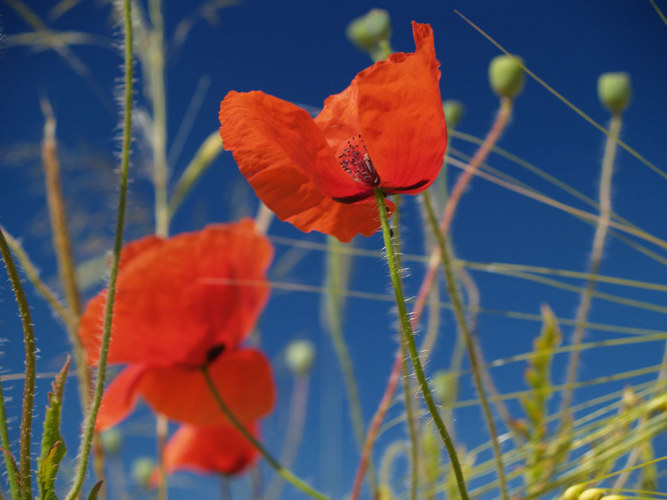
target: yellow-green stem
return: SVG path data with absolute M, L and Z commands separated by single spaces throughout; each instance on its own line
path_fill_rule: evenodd
M 1 377 L 0 380 L 0 444 L 9 453 L 11 449 L 11 445 L 9 439 L 3 392 L 2 393 Z M 10 489 L 11 496 L 12 500 L 16 500 L 20 499 L 20 491 L 15 468 L 15 464 L 6 453 L 3 453 Z M 2 229 L 0 227 L 0 233 L 2 233 Z
M 622 121 L 620 114 L 612 115 L 609 129 L 611 134 L 607 139 L 603 156 L 601 177 L 599 191 L 600 216 L 597 222 L 589 268 L 589 277 L 585 291 L 582 293 L 576 319 L 575 328 L 571 343 L 575 349 L 571 351 L 568 364 L 565 383 L 568 388 L 562 394 L 560 425 L 561 431 L 565 426 L 570 414 L 570 407 L 573 395 L 573 385 L 576 380 L 580 361 L 581 350 L 577 348 L 581 345 L 584 336 L 585 326 L 590 308 L 602 258 L 606 236 L 610 224 L 611 204 L 611 184 L 613 172 L 613 166 L 617 149 L 616 139 L 620 132 Z
M 31 480 L 32 476 L 30 456 L 30 451 L 33 407 L 35 386 L 36 366 L 35 345 L 34 334 L 29 306 L 15 265 L 8 245 L 4 236 L 4 232 L 0 229 L 0 252 L 9 276 L 18 306 L 24 334 L 25 356 L 25 376 L 22 413 L 20 432 L 19 477 L 19 485 L 22 498 L 27 500 L 32 498 Z M 7 469 L 11 476 L 11 468 Z
M 220 409 L 230 422 L 257 450 L 275 471 L 288 482 L 303 492 L 314 498 L 321 500 L 329 500 L 328 497 L 319 492 L 309 485 L 294 475 L 292 472 L 281 465 L 246 428 L 227 405 L 223 399 L 210 375 L 208 368 L 205 365 L 201 370 L 208 387 L 217 404 Z
M 150 74 L 149 78 L 150 82 L 153 122 L 153 180 L 155 192 L 155 209 L 156 231 L 158 236 L 167 237 L 169 230 L 169 207 L 167 193 L 167 185 L 169 174 L 167 162 L 167 149 L 166 145 L 167 137 L 166 96 L 164 77 L 164 24 L 162 10 L 162 0 L 149 0 L 149 15 L 151 22 L 148 68 Z
M 375 192 L 381 223 L 388 265 L 393 286 L 402 329 L 406 340 L 412 364 L 427 406 L 450 457 L 459 492 L 462 500 L 469 499 L 458 455 L 447 430 L 435 404 L 420 361 L 415 340 L 405 302 L 400 275 L 393 247 L 391 231 L 388 220 L 388 213 L 384 193 L 377 188 Z
M 113 309 L 120 257 L 122 247 L 126 205 L 131 137 L 132 115 L 133 61 L 131 4 L 130 0 L 123 0 L 124 60 L 125 77 L 124 81 L 123 136 L 121 159 L 119 197 L 113 256 L 107 292 L 107 299 L 105 307 L 104 321 L 97 375 L 92 402 L 87 412 L 75 475 L 74 482 L 65 499 L 73 500 L 79 496 L 86 474 L 97 415 L 101 403 L 106 374 L 106 366 L 110 340 Z
M 168 476 L 164 462 L 164 453 L 167 441 L 168 429 L 168 419 L 163 415 L 157 413 L 156 418 L 157 453 L 157 465 L 159 473 L 159 480 L 157 496 L 157 500 L 167 500 L 168 492 Z
M 343 377 L 343 380 L 350 411 L 350 416 L 357 445 L 362 453 L 365 440 L 364 420 L 359 392 L 354 373 L 354 369 L 347 345 L 344 337 L 342 323 L 344 305 L 343 297 L 341 292 L 345 287 L 341 280 L 344 273 L 341 263 L 341 254 L 340 249 L 342 245 L 338 240 L 332 237 L 328 237 L 327 242 L 328 247 L 326 264 L 327 268 L 326 292 L 326 303 L 328 330 L 330 334 Z M 371 490 L 375 490 L 375 480 L 372 462 L 369 456 L 368 477 Z
M 445 235 L 437 229 L 437 221 L 428 192 L 424 192 L 423 196 L 430 222 L 440 246 L 440 251 L 446 280 L 446 284 L 457 323 L 466 347 L 471 366 L 471 369 L 493 446 L 499 483 L 503 499 L 508 500 L 507 487 L 501 450 L 498 440 L 498 436 L 482 380 L 480 361 L 479 361 L 475 344 L 467 324 L 462 305 L 460 301 L 454 277 L 450 255 L 447 249 L 447 243 Z

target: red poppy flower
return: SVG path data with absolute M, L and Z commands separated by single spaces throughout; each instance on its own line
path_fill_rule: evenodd
M 108 362 L 129 364 L 112 382 L 106 390 L 96 425 L 101 430 L 116 424 L 133 409 L 140 395 L 154 410 L 173 419 L 200 425 L 222 425 L 226 420 L 210 393 L 200 369 L 206 364 L 223 398 L 242 421 L 252 421 L 269 412 L 273 404 L 274 389 L 269 362 L 260 351 L 238 347 L 252 328 L 268 297 L 269 290 L 265 275 L 273 252 L 270 243 L 255 231 L 251 219 L 236 224 L 214 225 L 197 232 L 182 234 L 169 239 L 150 237 L 129 244 L 123 249 L 115 299 L 112 332 Z M 89 363 L 95 365 L 98 360 L 106 291 L 102 291 L 88 303 L 82 316 L 79 332 Z
M 211 427 L 182 425 L 170 439 L 165 448 L 163 457 L 165 468 L 169 473 L 179 470 L 187 470 L 200 473 L 208 473 L 215 472 L 227 475 L 233 475 L 242 473 L 254 464 L 259 457 L 258 450 L 233 427 L 229 425 Z M 254 423 L 245 427 L 256 436 L 257 427 Z
M 282 219 L 290 222 L 303 231 L 318 230 L 348 242 L 357 233 L 372 235 L 380 226 L 374 195 L 375 188 L 387 194 L 402 193 L 415 194 L 427 188 L 434 180 L 441 169 L 446 147 L 446 127 L 439 87 L 439 64 L 435 57 L 433 34 L 430 25 L 412 23 L 416 49 L 415 53 L 396 53 L 359 73 L 344 92 L 327 98 L 320 114 L 314 119 L 304 110 L 290 103 L 257 91 L 246 93 L 229 92 L 220 105 L 221 135 L 224 147 L 232 152 L 242 173 L 249 181 L 259 198 Z

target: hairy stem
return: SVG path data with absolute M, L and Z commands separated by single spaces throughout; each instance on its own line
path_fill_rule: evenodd
M 611 184 L 613 172 L 613 166 L 617 149 L 616 139 L 620 132 L 622 122 L 620 114 L 616 114 L 612 117 L 610 125 L 610 135 L 607 139 L 603 156 L 601 177 L 599 191 L 600 216 L 597 222 L 589 268 L 589 277 L 585 291 L 581 295 L 579 307 L 577 313 L 574 331 L 571 344 L 574 349 L 570 353 L 566 375 L 566 388 L 562 395 L 560 423 L 560 431 L 564 428 L 570 415 L 570 406 L 572 401 L 574 384 L 577 377 L 581 353 L 580 346 L 583 340 L 587 320 L 598 275 L 603 253 L 606 236 L 610 224 L 611 202 Z
M 391 232 L 388 221 L 388 216 L 384 195 L 380 189 L 375 191 L 382 228 L 388 265 L 393 286 L 402 329 L 406 340 L 412 364 L 426 404 L 448 452 L 456 478 L 457 484 L 462 500 L 468 500 L 468 494 L 457 453 L 435 404 L 419 358 L 410 320 L 405 303 L 399 271 L 393 247 Z
M 30 448 L 32 433 L 32 421 L 35 385 L 36 363 L 34 334 L 29 306 L 15 265 L 10 251 L 2 230 L 0 228 L 0 252 L 9 276 L 18 306 L 24 334 L 25 356 L 25 376 L 21 425 L 20 429 L 19 480 L 21 495 L 23 499 L 32 499 Z M 7 469 L 11 476 L 11 468 Z
M 498 439 L 498 435 L 482 381 L 481 368 L 475 343 L 468 327 L 462 305 L 456 287 L 452 264 L 448 250 L 445 235 L 437 230 L 437 223 L 428 192 L 424 192 L 423 196 L 429 219 L 439 242 L 447 288 L 454 313 L 463 339 L 466 346 L 476 387 L 492 442 L 501 492 L 504 500 L 509 500 L 502 456 Z
M 131 6 L 130 0 L 123 0 L 124 58 L 125 79 L 124 102 L 123 113 L 124 117 L 120 175 L 120 185 L 116 228 L 112 262 L 107 292 L 107 298 L 105 307 L 104 322 L 97 376 L 94 389 L 94 395 L 86 417 L 74 482 L 65 499 L 74 500 L 80 493 L 85 478 L 94 432 L 96 420 L 103 394 L 106 374 L 106 368 L 111 332 L 113 309 L 122 243 L 125 218 L 131 137 L 132 115 L 133 59 Z
M 314 498 L 321 500 L 328 500 L 328 498 L 297 477 L 288 469 L 282 466 L 245 427 L 242 422 L 238 419 L 227 405 L 223 399 L 210 375 L 208 368 L 205 365 L 201 370 L 208 387 L 218 406 L 230 422 L 257 450 L 271 467 L 282 477 L 288 482 L 303 492 Z

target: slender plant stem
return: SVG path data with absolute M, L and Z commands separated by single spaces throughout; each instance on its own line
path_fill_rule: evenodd
M 281 462 L 285 467 L 290 468 L 294 462 L 303 434 L 304 426 L 306 418 L 310 379 L 309 374 L 297 375 L 293 378 L 293 388 L 290 403 L 287 430 L 280 458 Z M 277 500 L 280 496 L 282 488 L 284 483 L 277 474 L 274 475 L 266 489 L 264 500 Z
M 341 292 L 345 287 L 343 281 L 347 281 L 347 272 L 343 268 L 340 249 L 342 244 L 334 237 L 328 237 L 327 242 L 328 249 L 326 262 L 327 270 L 326 289 L 327 287 L 326 302 L 328 330 L 331 337 L 343 377 L 344 385 L 350 411 L 350 416 L 356 441 L 362 453 L 365 439 L 364 421 L 358 387 L 356 381 L 353 364 L 343 332 L 342 320 L 344 312 L 344 304 Z M 369 456 L 368 478 L 371 486 L 371 490 L 375 491 L 375 481 L 372 462 Z
M 381 190 L 376 190 L 375 192 L 382 228 L 388 264 L 402 328 L 407 343 L 410 356 L 425 402 L 449 454 L 458 487 L 462 500 L 468 500 L 468 494 L 457 453 L 435 404 L 419 358 L 410 320 L 405 303 L 400 276 L 393 247 L 391 232 L 388 220 L 388 214 L 385 202 L 385 196 Z
M 8 454 L 11 449 L 11 445 L 9 438 L 3 392 L 2 393 L 1 377 L 0 380 L 0 443 L 6 451 L 3 455 L 7 473 L 10 488 L 10 492 L 12 500 L 19 500 L 21 497 L 19 486 L 15 472 L 15 462 L 12 461 Z M 0 227 L 0 233 L 2 233 L 2 229 Z
M 418 404 L 416 400 L 413 396 L 410 377 L 411 377 L 409 366 L 406 362 L 408 355 L 407 341 L 403 332 L 399 329 L 401 341 L 402 362 L 404 403 L 410 444 L 410 461 L 411 465 L 410 484 L 410 500 L 416 500 L 419 481 L 419 443 L 417 435 L 417 425 L 415 417 L 415 410 L 414 405 Z M 400 221 L 401 211 L 400 194 L 394 197 L 395 206 L 394 215 L 394 240 L 396 259 L 399 270 L 401 266 L 400 233 Z
M 22 499 L 32 499 L 30 450 L 35 383 L 36 363 L 34 334 L 29 306 L 15 265 L 3 232 L 0 228 L 0 252 L 9 276 L 18 306 L 24 334 L 25 354 L 25 376 L 22 415 L 20 433 L 20 444 L 19 465 L 20 469 L 19 482 Z M 8 468 L 10 475 L 12 470 Z
M 560 431 L 565 426 L 570 414 L 570 407 L 573 395 L 573 386 L 577 377 L 581 353 L 579 347 L 583 340 L 586 324 L 599 271 L 603 253 L 606 236 L 609 227 L 611 210 L 611 185 L 613 173 L 613 166 L 617 149 L 616 139 L 620 132 L 622 121 L 620 114 L 614 114 L 610 123 L 610 135 L 606 141 L 602 164 L 602 168 L 599 192 L 600 215 L 597 222 L 589 268 L 589 277 L 586 288 L 581 296 L 571 344 L 575 349 L 570 353 L 566 374 L 566 383 L 567 389 L 562 393 L 560 424 Z
M 208 387 L 218 406 L 230 422 L 258 451 L 275 471 L 288 482 L 303 492 L 314 498 L 321 500 L 328 500 L 328 497 L 319 492 L 297 477 L 288 469 L 282 466 L 245 427 L 242 422 L 238 419 L 227 405 L 223 399 L 210 375 L 208 368 L 205 365 L 201 370 Z
M 164 21 L 162 11 L 162 0 L 149 0 L 149 15 L 151 23 L 148 65 L 153 118 L 153 180 L 155 192 L 155 208 L 156 232 L 158 236 L 167 237 L 169 230 L 169 208 L 167 190 L 167 185 L 169 174 L 167 162 L 167 124 L 166 101 L 164 70 Z
M 157 413 L 156 418 L 157 453 L 157 464 L 159 475 L 159 481 L 157 495 L 157 500 L 167 500 L 168 492 L 168 476 L 164 462 L 164 453 L 167 442 L 168 428 L 168 420 L 166 416 Z
M 116 228 L 112 262 L 107 292 L 102 339 L 93 399 L 90 406 L 86 417 L 74 482 L 65 499 L 74 500 L 80 493 L 85 478 L 94 432 L 96 420 L 103 394 L 106 374 L 106 367 L 110 341 L 113 310 L 120 257 L 122 247 L 127 195 L 132 119 L 133 61 L 131 0 L 123 0 L 124 60 L 125 75 L 124 88 L 124 103 L 123 112 L 124 116 L 120 176 L 120 185 Z
M 499 483 L 503 499 L 508 500 L 507 487 L 501 450 L 498 440 L 498 435 L 482 381 L 481 368 L 473 338 L 469 330 L 456 287 L 452 264 L 448 250 L 445 235 L 437 230 L 437 221 L 428 192 L 424 192 L 423 197 L 429 218 L 439 243 L 448 292 L 459 328 L 466 346 L 473 376 L 493 446 Z

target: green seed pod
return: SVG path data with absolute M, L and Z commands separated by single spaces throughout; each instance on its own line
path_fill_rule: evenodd
M 625 110 L 631 100 L 632 94 L 632 89 L 630 77 L 628 73 L 620 72 L 615 73 L 605 73 L 601 75 L 598 80 L 598 96 L 603 105 L 613 114 L 619 114 Z
M 106 453 L 110 454 L 114 454 L 119 452 L 122 446 L 123 440 L 123 436 L 120 430 L 116 428 L 112 428 L 108 430 L 101 433 L 101 443 L 103 448 Z
M 347 35 L 350 41 L 362 49 L 369 51 L 376 49 L 377 45 L 384 41 L 388 41 L 391 35 L 391 23 L 389 14 L 386 10 L 378 9 L 373 9 L 363 16 L 355 19 L 347 26 Z
M 630 497 L 626 497 L 621 495 L 615 494 L 610 494 L 612 495 L 607 495 L 603 496 L 600 500 L 626 500 Z
M 496 94 L 501 97 L 514 98 L 521 92 L 524 84 L 524 72 L 521 66 L 511 57 L 505 55 L 501 55 L 494 58 L 489 65 L 489 79 L 491 87 Z M 522 61 L 521 57 L 513 56 L 518 60 Z
M 568 487 L 559 500 L 578 500 L 579 496 L 586 488 L 586 484 L 578 484 Z
M 374 496 L 374 500 L 393 500 L 393 495 L 392 497 L 391 489 L 386 485 L 379 485 Z
M 315 347 L 312 342 L 305 340 L 292 341 L 287 348 L 285 355 L 286 364 L 290 370 L 296 375 L 306 375 L 311 369 L 315 359 L 316 351 Z
M 131 471 L 133 479 L 139 485 L 143 487 L 149 487 L 150 478 L 155 467 L 155 461 L 150 457 L 144 456 L 136 459 L 132 464 Z
M 577 500 L 600 500 L 604 494 L 604 490 L 597 488 L 592 488 L 584 491 L 580 494 Z
M 440 404 L 445 404 L 449 403 L 453 393 L 453 384 L 456 383 L 454 377 L 449 373 L 445 371 L 439 371 L 434 374 L 431 384 L 433 388 L 434 395 Z
M 448 129 L 454 129 L 458 124 L 461 120 L 464 114 L 465 110 L 464 105 L 460 101 L 454 100 L 445 100 L 443 103 L 443 107 L 447 125 Z

